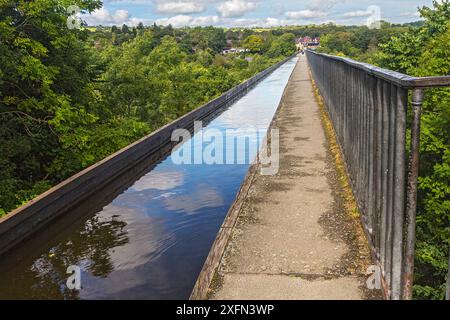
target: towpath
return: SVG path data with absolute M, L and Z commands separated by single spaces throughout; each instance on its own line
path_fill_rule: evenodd
M 280 168 L 278 174 L 264 177 L 257 169 L 254 175 L 248 177 L 250 186 L 247 192 L 239 195 L 242 205 L 209 290 L 208 297 L 212 299 L 365 299 L 374 297 L 374 292 L 365 288 L 366 278 L 365 271 L 370 262 L 367 246 L 358 218 L 347 208 L 343 186 L 330 145 L 322 118 L 323 114 L 316 99 L 305 56 L 301 56 L 292 74 L 273 124 L 280 131 Z

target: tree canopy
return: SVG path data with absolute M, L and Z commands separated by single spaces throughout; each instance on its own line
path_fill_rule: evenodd
M 0 216 L 21 205 L 66 178 L 217 96 L 293 52 L 279 52 L 268 57 L 259 51 L 252 52 L 250 62 L 242 55 L 219 55 L 227 45 L 226 33 L 222 28 L 204 27 L 175 29 L 170 26 L 121 26 L 86 28 L 67 28 L 68 5 L 76 5 L 84 12 L 90 12 L 101 7 L 101 0 L 5 0 L 0 2 L 0 176 Z M 263 46 L 269 43 L 262 38 Z
M 250 52 L 257 53 L 262 52 L 265 47 L 266 44 L 264 38 L 260 35 L 250 35 L 245 39 L 243 43 L 243 47 L 249 50 Z

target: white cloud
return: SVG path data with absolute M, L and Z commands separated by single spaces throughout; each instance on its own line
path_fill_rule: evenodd
M 313 0 L 311 4 L 309 6 L 310 9 L 315 10 L 328 10 L 332 8 L 336 5 L 342 3 L 344 3 L 348 0 Z
M 258 6 L 259 5 L 255 2 L 251 2 L 240 0 L 229 0 L 231 1 L 226 1 L 220 4 L 217 8 L 218 12 L 224 17 L 240 17 L 249 12 L 255 10 Z
M 290 25 L 297 24 L 293 20 L 289 20 L 279 19 L 271 17 L 264 18 L 258 19 L 259 18 L 251 19 L 242 18 L 234 19 L 221 19 L 225 26 L 226 25 L 236 27 L 262 27 L 266 28 L 280 26 Z
M 196 17 L 192 20 L 191 25 L 196 26 L 205 26 L 215 25 L 222 21 L 221 20 L 218 16 L 198 16 L 200 17 Z
M 268 18 L 260 20 L 255 26 L 259 26 L 268 28 L 272 27 L 281 26 L 292 25 L 297 23 L 291 20 L 281 19 L 280 19 L 269 17 Z
M 405 12 L 401 14 L 400 15 L 400 16 L 405 17 L 415 17 L 419 18 L 420 17 L 420 13 L 417 11 L 413 12 Z
M 372 15 L 373 14 L 369 11 L 365 11 L 359 10 L 357 11 L 353 11 L 344 13 L 344 17 L 348 18 L 359 17 L 367 17 Z
M 170 24 L 171 25 L 176 28 L 184 27 L 189 26 L 208 26 L 212 25 L 219 26 L 248 27 L 263 27 L 267 28 L 272 27 L 297 24 L 292 20 L 283 19 L 279 19 L 271 17 L 265 18 L 255 18 L 251 19 L 241 18 L 224 18 L 217 16 L 202 16 L 194 17 L 187 15 L 178 15 L 168 18 L 164 18 L 156 20 L 156 24 L 166 26 Z
M 189 2 L 166 2 L 164 3 L 158 3 L 156 6 L 155 11 L 159 13 L 187 14 L 203 12 L 206 8 L 204 4 L 203 3 Z
M 148 4 L 149 2 L 153 2 L 153 0 L 103 0 L 103 3 L 110 3 L 114 4 L 121 3 L 138 4 Z
M 192 19 L 193 18 L 187 15 L 177 15 L 169 18 L 165 18 L 157 19 L 156 22 L 157 25 L 162 25 L 166 26 L 167 25 L 171 25 L 174 27 L 181 27 L 189 25 Z
M 374 15 L 363 7 L 357 8 L 347 5 L 354 2 L 349 0 L 309 0 L 305 1 L 253 0 L 102 0 L 109 12 L 98 12 L 92 17 L 88 19 L 89 24 L 118 25 L 123 23 L 134 25 L 141 21 L 145 24 L 152 25 L 155 19 L 164 23 L 173 22 L 173 25 L 200 25 L 243 26 L 270 26 L 312 22 L 321 23 L 328 21 L 344 24 L 359 22 Z M 418 20 L 420 15 L 408 1 L 398 1 L 394 4 L 387 0 L 372 0 L 364 3 L 375 3 L 393 16 L 391 21 Z M 124 9 L 122 13 L 113 10 Z M 126 20 L 126 12 L 130 13 Z M 216 9 L 217 14 L 211 12 Z M 195 17 L 198 15 L 205 15 L 202 17 Z M 184 16 L 193 16 L 190 19 Z
M 218 24 L 221 20 L 218 16 L 202 16 L 194 17 L 187 15 L 178 15 L 168 18 L 157 19 L 155 24 L 167 26 L 169 24 L 176 28 L 188 26 L 199 26 L 214 25 Z
M 107 26 L 117 25 L 120 26 L 124 24 L 131 26 L 136 26 L 141 22 L 147 25 L 154 23 L 150 19 L 146 19 L 134 17 L 133 18 L 127 10 L 118 10 L 111 14 L 105 7 L 100 9 L 96 10 L 90 14 L 86 14 L 81 17 L 88 25 L 92 26 L 96 26 L 100 25 Z
M 125 10 L 117 10 L 113 16 L 113 19 L 118 22 L 125 21 L 130 17 L 129 12 Z
M 306 9 L 307 10 L 293 11 L 289 11 L 285 13 L 286 17 L 290 19 L 307 19 L 322 18 L 328 15 L 328 13 L 323 11 L 314 10 Z
M 125 23 L 129 21 L 130 15 L 127 10 L 117 10 L 113 15 L 106 9 L 102 7 L 102 8 L 96 10 L 90 14 L 83 17 L 84 20 L 90 25 L 114 25 L 112 24 L 120 25 Z
M 143 191 L 149 189 L 154 189 L 161 190 L 165 191 L 170 190 L 182 185 L 184 182 L 184 176 L 183 172 L 179 171 L 163 171 L 159 172 L 153 171 L 148 174 L 144 176 L 135 183 L 131 188 L 132 189 L 138 191 Z
M 278 26 L 282 23 L 279 19 L 275 18 L 267 17 L 269 18 L 265 19 L 264 24 L 265 27 L 273 27 Z

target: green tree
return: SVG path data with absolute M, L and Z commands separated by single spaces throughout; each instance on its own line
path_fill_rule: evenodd
M 0 188 L 0 211 L 8 211 L 39 193 L 58 179 L 48 170 L 60 147 L 59 137 L 50 122 L 59 111 L 70 109 L 78 110 L 80 114 L 87 115 L 87 103 L 94 93 L 89 84 L 93 74 L 91 69 L 88 50 L 85 45 L 86 31 L 68 29 L 66 8 L 71 4 L 75 4 L 85 11 L 91 11 L 101 6 L 100 1 L 90 0 L 83 1 L 43 0 L 30 1 L 18 0 L 5 0 L 0 3 L 0 116 L 1 120 L 0 137 L 0 169 L 2 181 Z
M 389 42 L 380 45 L 380 51 L 375 54 L 375 62 L 385 68 L 398 71 L 403 73 L 407 73 L 418 64 L 423 45 L 423 38 L 420 32 L 413 32 L 411 31 L 392 38 Z
M 418 237 L 416 258 L 418 263 L 417 283 L 415 287 L 417 296 L 421 298 L 434 298 L 443 299 L 445 283 L 448 267 L 448 257 L 450 245 L 450 90 L 447 88 L 427 90 L 421 128 L 421 162 L 419 182 L 419 206 L 417 222 L 418 227 L 417 236 Z M 450 75 L 450 23 L 448 23 L 447 29 L 434 38 L 423 48 L 423 52 L 418 61 L 418 67 L 411 70 L 411 74 L 418 76 Z
M 251 52 L 254 53 L 258 53 L 262 52 L 265 47 L 265 41 L 263 37 L 259 35 L 250 35 L 245 39 L 243 43 L 243 47 L 247 49 Z
M 276 37 L 279 42 L 272 51 L 273 57 L 268 57 L 263 50 L 253 55 L 250 62 L 239 57 L 224 57 L 219 54 L 226 45 L 225 31 L 221 28 L 189 28 L 177 29 L 155 25 L 145 28 L 142 24 L 132 31 L 126 26 L 71 29 L 67 27 L 67 6 L 76 4 L 86 13 L 102 7 L 98 0 L 2 0 L 0 4 L 0 177 L 0 215 L 5 214 L 73 174 L 100 160 L 157 128 L 208 101 L 295 51 L 292 35 Z M 239 41 L 246 35 L 254 34 L 252 30 L 233 32 Z
M 352 45 L 356 38 L 353 32 L 337 32 L 321 37 L 320 44 L 320 52 L 323 52 L 331 54 L 348 56 L 353 57 L 359 54 L 362 51 Z
M 296 51 L 295 39 L 295 35 L 291 33 L 286 33 L 281 36 L 277 38 L 274 39 L 267 53 L 268 56 L 272 58 L 278 58 L 276 57 L 286 56 L 286 57 L 295 53 Z

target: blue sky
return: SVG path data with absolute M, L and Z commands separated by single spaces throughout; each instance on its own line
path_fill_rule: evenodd
M 148 25 L 155 23 L 163 25 L 171 24 L 175 27 L 205 25 L 226 26 L 239 26 L 246 27 L 257 26 L 266 27 L 284 25 L 301 25 L 314 23 L 318 24 L 329 22 L 348 25 L 353 24 L 361 25 L 366 23 L 368 19 L 380 17 L 385 20 L 398 23 L 418 20 L 417 6 L 431 6 L 432 0 L 292 0 L 163 0 L 104 0 L 103 8 L 83 18 L 91 25 L 121 25 L 125 23 L 129 25 L 135 25 L 141 22 Z

